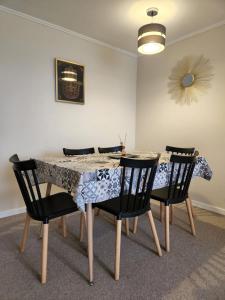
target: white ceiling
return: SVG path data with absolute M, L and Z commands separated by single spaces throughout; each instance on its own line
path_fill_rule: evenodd
M 151 21 L 151 18 L 146 16 L 146 9 L 150 7 L 157 7 L 159 10 L 159 14 L 154 20 L 163 24 L 167 27 L 167 42 L 172 42 L 186 35 L 203 29 L 207 27 L 225 20 L 225 0 L 0 0 L 0 4 L 5 6 L 69 29 L 125 50 L 136 53 L 137 33 L 139 27 Z

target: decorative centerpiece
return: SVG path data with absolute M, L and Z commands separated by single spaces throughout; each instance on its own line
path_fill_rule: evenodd
M 122 156 L 125 156 L 126 155 L 126 151 L 125 148 L 126 142 L 127 134 L 125 134 L 124 140 L 122 140 L 120 134 L 119 136 L 120 144 L 122 147 Z

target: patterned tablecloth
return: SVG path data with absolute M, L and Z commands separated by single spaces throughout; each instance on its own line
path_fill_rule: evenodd
M 85 203 L 95 203 L 119 196 L 120 188 L 121 167 L 119 167 L 119 160 L 110 158 L 110 154 L 93 154 L 89 155 L 85 155 L 72 157 L 44 158 L 36 159 L 38 169 L 37 170 L 39 182 L 51 183 L 63 188 L 74 193 L 74 200 L 77 204 L 80 210 L 85 210 Z M 159 161 L 159 165 L 157 170 L 153 189 L 157 189 L 168 185 L 168 182 L 171 164 L 169 163 L 170 155 L 166 153 L 162 153 Z M 197 176 L 205 179 L 210 180 L 212 176 L 212 172 L 205 158 L 200 156 L 199 156 L 194 170 L 193 177 Z M 156 153 L 140 153 L 136 153 L 142 158 L 152 158 L 156 156 Z

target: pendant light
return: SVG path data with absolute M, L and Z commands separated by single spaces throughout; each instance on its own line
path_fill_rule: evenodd
M 163 51 L 165 47 L 166 32 L 166 28 L 164 25 L 157 23 L 150 23 L 141 27 L 138 32 L 138 51 L 142 54 L 154 54 L 159 53 Z M 146 11 L 148 16 L 152 17 L 152 18 L 158 14 L 158 9 L 156 8 L 150 8 Z

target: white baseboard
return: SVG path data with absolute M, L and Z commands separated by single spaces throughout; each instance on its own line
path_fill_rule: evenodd
M 223 215 L 225 215 L 225 209 L 223 208 L 218 207 L 211 205 L 201 202 L 193 200 L 192 199 L 193 206 L 194 206 L 210 211 Z
M 225 215 L 225 209 L 223 208 L 218 207 L 201 202 L 194 200 L 192 200 L 193 205 L 200 208 L 217 213 L 223 215 Z M 18 208 L 2 211 L 0 211 L 0 218 L 3 218 L 19 214 L 26 212 L 26 207 L 20 207 L 22 208 Z M 156 202 L 154 202 L 154 204 L 159 204 Z
M 19 214 L 26 212 L 26 207 L 19 207 L 21 208 L 16 208 L 8 210 L 2 211 L 0 211 L 0 218 L 3 218 Z

